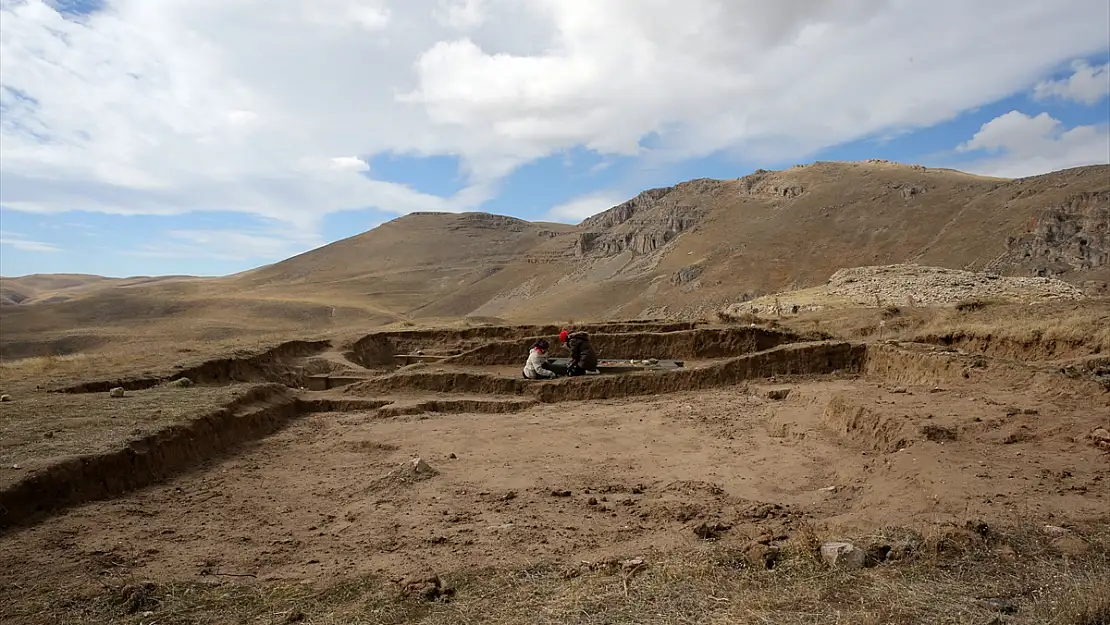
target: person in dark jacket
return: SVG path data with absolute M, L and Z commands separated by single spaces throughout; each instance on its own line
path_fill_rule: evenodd
M 567 372 L 567 376 L 577 376 L 584 375 L 589 371 L 595 371 L 598 364 L 598 359 L 586 332 L 577 332 L 571 333 L 564 329 L 559 336 L 560 342 L 567 346 L 571 353 Z

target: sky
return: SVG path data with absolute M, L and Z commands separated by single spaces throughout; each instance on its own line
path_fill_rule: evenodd
M 700 177 L 728 178 L 820 160 L 885 159 L 1008 177 L 1021 177 L 1110 160 L 1110 4 L 1103 0 L 685 0 L 127 0 L 0 0 L 0 276 L 63 272 L 107 275 L 224 275 L 267 264 L 358 233 L 413 211 L 483 211 L 570 224 L 629 199 L 642 190 Z

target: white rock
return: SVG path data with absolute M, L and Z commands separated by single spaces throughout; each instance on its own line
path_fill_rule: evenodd
M 1050 536 L 1055 537 L 1065 536 L 1068 532 L 1066 529 L 1058 526 L 1050 525 L 1045 525 L 1043 528 L 1044 533 Z
M 2 394 L 4 395 L 0 395 L 0 402 L 7 402 L 12 400 L 12 397 L 8 394 Z
M 421 458 L 417 457 L 411 460 L 412 471 L 417 474 L 427 474 L 429 475 L 437 473 L 428 463 Z
M 110 389 L 109 393 L 110 397 L 116 398 L 125 397 L 125 389 L 122 387 L 116 387 L 111 389 Z
M 829 567 L 851 570 L 863 568 L 867 554 L 862 550 L 856 548 L 853 544 L 844 542 L 827 542 L 821 545 L 821 558 Z

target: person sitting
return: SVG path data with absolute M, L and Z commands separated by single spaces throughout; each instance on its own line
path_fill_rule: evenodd
M 596 372 L 598 360 L 587 333 L 583 331 L 571 333 L 564 329 L 559 336 L 560 342 L 566 345 L 570 350 L 571 354 L 567 372 L 567 376 L 579 376 L 584 375 L 588 372 Z
M 523 376 L 527 379 L 548 379 L 556 377 L 556 372 L 552 370 L 546 356 L 549 345 L 547 341 L 543 339 L 539 339 L 530 349 L 528 358 L 523 370 Z

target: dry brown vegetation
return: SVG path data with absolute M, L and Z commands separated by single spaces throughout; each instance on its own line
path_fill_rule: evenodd
M 993 529 L 991 540 L 955 544 L 922 539 L 920 550 L 902 561 L 860 571 L 828 570 L 804 544 L 791 545 L 771 571 L 751 565 L 740 545 L 711 543 L 690 551 L 633 554 L 644 563 L 636 568 L 606 563 L 542 563 L 519 569 L 491 568 L 461 572 L 441 580 L 454 594 L 445 600 L 429 601 L 404 594 L 398 579 L 376 574 L 334 582 L 264 584 L 218 576 L 199 582 L 127 584 L 109 578 L 103 591 L 87 594 L 60 585 L 40 588 L 0 588 L 13 601 L 0 608 L 0 617 L 14 623 L 151 623 L 151 614 L 157 614 L 157 622 L 178 625 L 239 623 L 384 624 L 418 623 L 432 625 L 478 623 L 507 624 L 725 623 L 790 625 L 844 623 L 867 625 L 986 623 L 1057 625 L 1103 625 L 1110 621 L 1110 567 L 1105 534 L 1088 536 L 1095 546 L 1085 555 L 1067 558 L 1054 553 L 1035 529 Z

